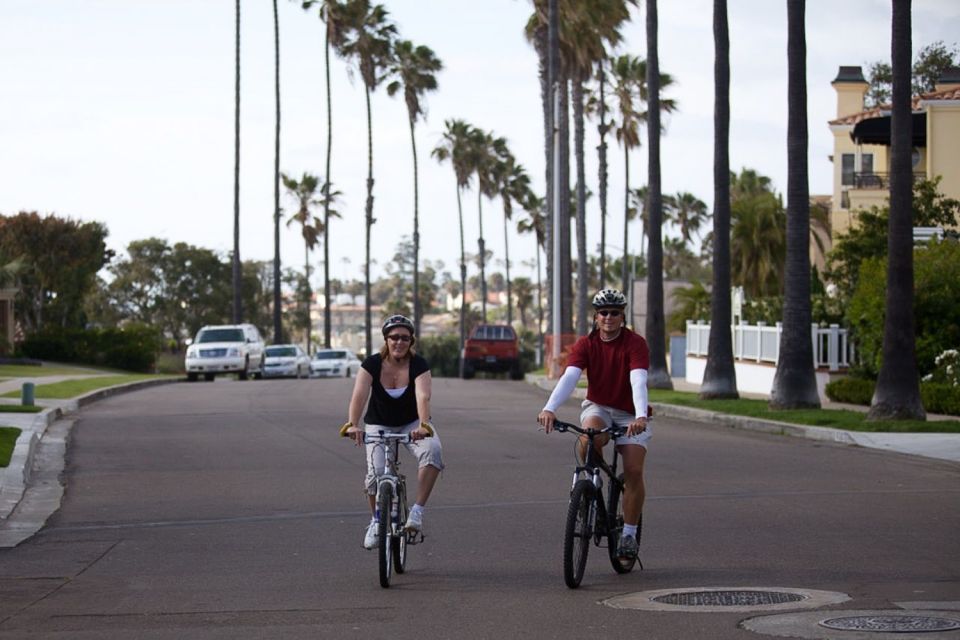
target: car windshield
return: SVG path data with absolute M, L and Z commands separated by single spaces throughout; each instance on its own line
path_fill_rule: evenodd
M 266 355 L 269 357 L 292 357 L 296 356 L 296 349 L 293 347 L 268 347 L 266 350 Z
M 487 325 L 481 325 L 476 328 L 473 338 L 483 340 L 515 340 L 515 335 L 513 330 L 510 326 Z
M 342 359 L 346 357 L 346 351 L 325 351 L 323 352 L 319 352 L 315 355 L 315 359 L 319 360 L 334 359 Z
M 244 334 L 242 329 L 225 329 L 211 329 L 203 331 L 199 334 L 197 342 L 202 343 L 229 342 L 244 342 Z

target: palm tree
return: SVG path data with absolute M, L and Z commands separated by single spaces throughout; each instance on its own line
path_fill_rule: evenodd
M 538 310 L 538 345 L 539 361 L 543 363 L 543 325 L 544 315 L 542 302 L 543 298 L 541 275 L 541 250 L 545 250 L 546 236 L 546 199 L 537 197 L 531 190 L 523 204 L 523 208 L 528 217 L 524 220 L 518 221 L 517 227 L 518 233 L 533 233 L 536 245 L 537 300 Z
M 415 124 L 418 117 L 424 114 L 420 101 L 421 96 L 428 91 L 434 91 L 437 87 L 435 74 L 442 69 L 442 64 L 430 48 L 422 45 L 418 46 L 407 40 L 396 41 L 390 72 L 397 78 L 387 85 L 388 95 L 392 96 L 402 89 L 408 113 L 413 159 L 414 197 L 413 262 L 414 317 L 417 338 L 419 338 L 421 317 L 422 313 L 419 292 L 419 254 L 420 244 L 418 202 L 418 172 L 415 130 Z
M 895 419 L 925 419 L 926 415 L 921 402 L 917 365 L 913 310 L 914 292 L 912 232 L 911 117 L 910 61 L 911 53 L 911 0 L 892 0 L 891 64 L 893 80 L 892 85 L 890 200 L 886 302 L 882 362 L 868 417 L 872 420 Z
M 627 258 L 629 233 L 628 228 L 630 203 L 629 168 L 629 152 L 640 145 L 639 132 L 640 117 L 635 103 L 637 99 L 637 89 L 644 81 L 646 70 L 642 61 L 635 56 L 623 55 L 611 60 L 611 70 L 614 82 L 614 94 L 618 103 L 620 120 L 615 129 L 615 137 L 624 149 L 624 177 L 625 181 L 623 247 L 623 253 L 621 279 L 621 290 L 628 294 Z
M 280 221 L 281 217 L 280 198 L 280 126 L 281 122 L 280 93 L 279 25 L 277 0 L 273 0 L 275 48 L 275 91 L 276 113 L 275 138 L 274 187 L 274 241 L 273 282 L 274 286 L 273 295 L 273 319 L 274 343 L 283 343 L 282 328 L 281 299 L 280 237 Z
M 462 204 L 462 190 L 468 186 L 472 173 L 472 167 L 469 148 L 472 135 L 472 128 L 465 120 L 445 120 L 445 129 L 441 143 L 430 154 L 439 162 L 449 161 L 455 171 L 457 202 L 460 236 L 460 290 L 461 300 L 459 322 L 460 338 L 458 371 L 463 374 L 463 349 L 465 340 L 466 318 L 466 298 L 467 276 L 464 224 Z
M 528 200 L 531 194 L 530 179 L 522 165 L 518 164 L 512 154 L 508 152 L 498 165 L 501 175 L 499 179 L 499 194 L 503 203 L 504 219 L 504 247 L 505 273 L 507 300 L 507 323 L 512 325 L 512 283 L 510 274 L 509 245 L 509 223 L 512 218 L 513 208 L 513 203 L 522 204 Z
M 482 198 L 485 196 L 491 199 L 498 194 L 498 160 L 506 155 L 506 141 L 502 138 L 494 138 L 492 134 L 473 127 L 471 134 L 469 152 L 473 171 L 477 176 L 477 194 L 479 227 L 478 232 L 478 263 L 480 274 L 482 318 L 483 322 L 487 322 L 487 284 L 485 275 L 486 255 L 485 243 L 483 231 Z
M 639 218 L 641 225 L 641 232 L 640 253 L 641 257 L 646 255 L 645 251 L 647 231 L 649 229 L 648 186 L 644 186 L 630 190 L 629 195 L 629 207 L 627 210 L 627 217 L 631 221 Z
M 367 192 L 365 212 L 365 347 L 367 356 L 372 353 L 371 283 L 370 278 L 371 257 L 370 252 L 371 229 L 375 221 L 373 214 L 373 156 L 371 94 L 383 79 L 383 71 L 390 62 L 396 28 L 388 19 L 388 12 L 383 5 L 371 5 L 370 0 L 348 0 L 344 8 L 346 31 L 341 49 L 344 56 L 356 62 L 364 84 L 368 135 L 368 163 Z
M 788 197 L 786 223 L 786 251 L 783 319 L 778 361 L 769 405 L 776 409 L 820 408 L 813 361 L 813 350 L 810 335 L 811 320 L 809 239 L 810 229 L 809 194 L 807 156 L 808 146 L 807 119 L 805 16 L 805 0 L 787 0 L 788 29 Z
M 677 225 L 684 243 L 689 243 L 692 239 L 693 234 L 698 232 L 700 227 L 709 215 L 707 205 L 693 194 L 688 192 L 680 192 L 669 199 L 670 207 L 670 221 Z
M 344 5 L 336 0 L 303 0 L 302 6 L 306 11 L 316 3 L 320 4 L 320 17 L 325 23 L 325 69 L 327 116 L 326 182 L 323 187 L 324 221 L 323 225 L 324 277 L 324 295 L 326 303 L 324 307 L 324 347 L 331 348 L 332 315 L 330 302 L 331 298 L 329 271 L 329 232 L 332 202 L 330 196 L 331 186 L 332 126 L 332 101 L 330 71 L 330 53 L 331 45 L 338 53 L 343 45 L 345 25 Z
M 242 322 L 241 286 L 242 278 L 239 246 L 240 240 L 240 215 L 239 194 L 240 172 L 240 38 L 240 0 L 236 0 L 235 5 L 236 24 L 235 45 L 235 150 L 234 157 L 235 161 L 234 178 L 234 217 L 233 240 L 232 269 L 232 284 L 233 294 L 232 317 L 235 324 Z
M 666 361 L 666 328 L 664 306 L 662 224 L 663 220 L 663 203 L 661 187 L 660 149 L 661 127 L 660 78 L 658 56 L 658 20 L 656 0 L 647 0 L 646 7 L 647 65 L 646 74 L 648 114 L 647 118 L 648 140 L 648 177 L 650 221 L 647 286 L 646 336 L 650 352 L 648 385 L 652 388 L 669 389 L 673 387 Z
M 730 234 L 731 270 L 732 280 L 735 285 L 743 286 L 746 294 L 751 297 L 757 297 L 777 295 L 781 290 L 784 260 L 786 254 L 785 217 L 781 203 L 775 194 L 767 192 L 734 200 L 731 205 L 732 230 Z M 729 322 L 729 315 L 724 323 Z
M 733 357 L 731 332 L 725 330 L 732 318 L 730 289 L 731 275 L 730 244 L 730 216 L 729 126 L 730 116 L 729 85 L 730 81 L 729 54 L 729 36 L 726 0 L 713 0 L 713 25 L 715 49 L 714 172 L 714 207 L 712 241 L 713 253 L 713 282 L 710 305 L 711 328 L 708 345 L 708 355 L 699 395 L 703 399 L 739 398 Z

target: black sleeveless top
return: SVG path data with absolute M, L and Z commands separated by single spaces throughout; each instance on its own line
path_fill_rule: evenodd
M 431 371 L 426 359 L 419 355 L 412 356 L 409 363 L 409 382 L 405 391 L 399 398 L 391 397 L 381 383 L 382 356 L 378 353 L 365 359 L 361 366 L 373 376 L 371 394 L 364 420 L 366 424 L 389 426 L 401 426 L 406 425 L 418 419 L 415 390 L 415 379 L 424 372 Z

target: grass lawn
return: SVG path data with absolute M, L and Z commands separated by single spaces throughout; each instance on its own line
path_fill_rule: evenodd
M 19 365 L 0 365 L 0 378 L 17 378 L 40 377 L 59 375 L 89 375 L 92 373 L 120 373 L 116 371 L 103 370 L 86 367 L 78 367 L 67 365 L 60 365 L 55 364 L 47 366 Z
M 697 393 L 650 389 L 649 394 L 649 401 L 690 407 L 728 414 L 774 420 L 796 424 L 834 428 L 854 431 L 875 432 L 921 432 L 960 433 L 960 420 L 936 421 L 893 421 L 871 422 L 866 421 L 866 414 L 858 411 L 829 409 L 775 411 L 769 409 L 767 400 L 751 399 L 723 400 L 699 400 Z
M 4 427 L 0 426 L 0 468 L 7 467 L 9 463 L 16 441 L 22 430 L 12 427 Z
M 64 381 L 50 384 L 38 384 L 35 388 L 35 399 L 67 399 L 82 395 L 90 391 L 112 386 L 149 379 L 176 378 L 180 376 L 145 374 L 125 374 L 121 375 L 112 375 Z M 1 397 L 20 397 L 21 392 L 16 390 L 5 394 Z
M 0 404 L 0 413 L 37 413 L 43 410 L 43 407 L 35 406 L 31 406 L 7 404 Z

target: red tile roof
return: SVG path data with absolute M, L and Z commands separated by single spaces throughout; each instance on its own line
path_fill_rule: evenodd
M 891 107 L 889 104 L 885 104 L 853 114 L 829 121 L 829 125 L 854 125 L 864 120 L 890 114 Z M 960 100 L 960 87 L 928 93 L 913 97 L 911 103 L 911 110 L 915 112 L 921 109 L 921 101 L 938 100 Z

